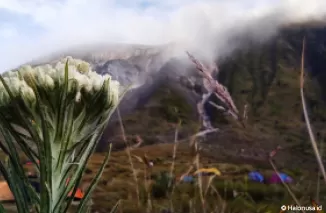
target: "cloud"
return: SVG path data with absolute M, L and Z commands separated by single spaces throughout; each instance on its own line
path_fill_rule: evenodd
M 157 45 L 169 43 L 177 44 L 179 51 L 183 48 L 193 49 L 208 57 L 224 56 L 239 44 L 230 39 L 236 36 L 246 34 L 261 39 L 267 38 L 277 32 L 278 27 L 287 23 L 312 19 L 322 19 L 326 13 L 326 0 L 320 0 L 230 0 L 226 1 L 218 0 L 129 0 L 61 0 L 57 1 L 51 0 L 0 0 L 0 54 L 1 58 L 0 71 L 4 71 L 41 56 L 72 46 L 88 44 L 109 43 L 127 43 Z
M 1 25 L 0 26 L 0 35 L 1 39 L 16 38 L 14 37 L 18 36 L 18 33 L 16 28 L 12 26 L 4 24 L 3 24 Z

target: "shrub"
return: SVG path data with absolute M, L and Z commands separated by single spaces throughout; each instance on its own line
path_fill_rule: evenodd
M 171 182 L 171 178 L 173 182 L 173 179 L 168 172 L 163 171 L 154 177 L 154 183 L 152 186 L 152 196 L 155 198 L 163 198 L 167 196 L 171 189 L 171 187 L 169 187 L 169 183 Z

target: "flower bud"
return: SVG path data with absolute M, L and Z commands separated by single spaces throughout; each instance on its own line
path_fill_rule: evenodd
M 36 96 L 32 88 L 30 87 L 26 84 L 20 88 L 21 97 L 26 101 L 30 103 L 34 103 L 36 100 Z
M 79 90 L 76 95 L 75 100 L 76 102 L 80 102 L 81 98 L 81 93 Z
M 45 86 L 51 89 L 53 89 L 55 85 L 54 86 L 54 81 L 53 80 L 49 75 L 45 75 L 45 79 L 44 77 L 45 82 Z

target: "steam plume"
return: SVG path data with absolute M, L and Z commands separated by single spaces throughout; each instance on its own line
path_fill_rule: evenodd
M 0 68 L 2 72 L 31 60 L 47 54 L 74 46 L 81 46 L 88 44 L 121 43 L 152 45 L 161 45 L 170 44 L 174 55 L 185 56 L 184 51 L 188 50 L 209 60 L 225 56 L 243 44 L 241 37 L 251 37 L 258 41 L 264 41 L 277 33 L 278 28 L 289 23 L 311 21 L 309 20 L 321 21 L 325 20 L 326 8 L 326 0 L 234 0 L 222 1 L 204 0 L 200 1 L 190 0 L 167 0 L 135 1 L 94 0 L 91 4 L 85 0 L 47 1 L 38 2 L 34 1 L 13 0 L 0 3 L 0 8 L 5 9 L 19 16 L 23 15 L 30 18 L 33 25 L 38 27 L 38 31 L 30 29 L 22 30 L 18 24 L 12 23 L 18 33 L 4 40 L 0 52 L 2 58 Z

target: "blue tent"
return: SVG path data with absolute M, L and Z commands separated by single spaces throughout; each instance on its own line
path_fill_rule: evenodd
M 184 182 L 190 183 L 194 181 L 194 177 L 190 176 L 184 176 L 182 179 L 183 183 Z
M 260 183 L 264 182 L 264 176 L 260 173 L 256 171 L 254 172 L 250 172 L 248 175 L 249 180 L 255 181 L 256 182 L 260 182 Z
M 38 194 L 39 192 L 40 194 L 40 183 L 38 181 L 34 180 L 30 180 L 30 182 L 32 186 Z

